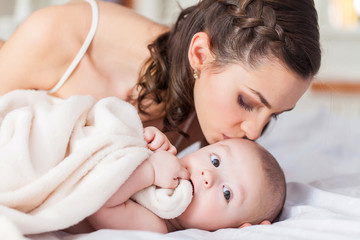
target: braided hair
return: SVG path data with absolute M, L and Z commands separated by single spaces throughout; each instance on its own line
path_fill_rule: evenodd
M 163 102 L 165 109 L 164 126 L 163 131 L 179 130 L 177 126 L 183 122 L 194 108 L 193 94 L 194 80 L 187 54 L 193 35 L 199 32 L 206 32 L 210 40 L 210 50 L 214 57 L 214 65 L 219 66 L 230 63 L 240 62 L 254 69 L 263 59 L 277 58 L 283 62 L 287 68 L 305 79 L 311 79 L 320 69 L 321 55 L 319 36 L 318 18 L 313 0 L 201 0 L 198 4 L 182 10 L 175 24 L 170 31 L 163 33 L 149 45 L 150 56 L 142 67 L 137 86 L 140 90 L 138 101 L 138 108 L 141 113 L 146 114 L 147 105 L 145 99 L 158 104 Z

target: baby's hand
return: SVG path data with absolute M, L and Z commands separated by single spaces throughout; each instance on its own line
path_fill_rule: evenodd
M 176 149 L 170 142 L 164 133 L 163 133 L 158 129 L 154 127 L 147 127 L 145 128 L 144 129 L 144 138 L 148 145 L 147 145 L 149 149 L 155 152 L 160 151 L 166 151 L 171 153 L 176 156 L 177 151 Z
M 154 182 L 153 184 L 159 187 L 164 188 L 168 188 L 175 189 L 179 183 L 179 179 L 189 179 L 189 173 L 186 168 L 181 165 L 177 157 L 170 153 L 166 151 L 158 151 L 151 155 L 148 160 L 152 164 L 154 171 Z

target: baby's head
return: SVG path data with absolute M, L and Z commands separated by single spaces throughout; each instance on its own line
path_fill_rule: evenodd
M 227 139 L 203 148 L 182 158 L 181 161 L 190 173 L 190 178 L 192 182 L 194 190 L 193 200 L 183 214 L 178 217 L 176 221 L 180 228 L 195 228 L 207 230 L 216 230 L 221 228 L 240 227 L 243 223 L 258 224 L 264 220 L 268 220 L 272 222 L 279 214 L 283 206 L 285 199 L 286 187 L 284 174 L 274 157 L 270 153 L 257 143 L 243 139 Z

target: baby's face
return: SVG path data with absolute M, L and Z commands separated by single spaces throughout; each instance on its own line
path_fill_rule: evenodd
M 264 188 L 264 173 L 258 156 L 255 152 L 256 145 L 252 142 L 242 139 L 228 139 L 203 148 L 182 158 L 181 160 L 184 166 L 188 169 L 194 189 L 194 195 L 192 201 L 184 213 L 176 219 L 183 228 L 197 228 L 207 230 L 216 230 L 221 228 L 238 227 L 243 223 L 248 222 L 259 217 L 261 211 L 260 207 L 263 200 L 261 194 Z

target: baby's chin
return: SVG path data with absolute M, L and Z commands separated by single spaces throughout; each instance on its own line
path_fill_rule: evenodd
M 191 202 L 188 208 L 179 216 L 175 219 L 179 225 L 181 229 L 189 229 L 193 228 L 201 230 L 210 231 L 217 230 L 221 228 L 216 221 L 211 224 L 208 223 L 208 219 L 200 218 L 202 217 L 198 215 L 201 214 L 196 211 L 197 206 L 191 206 Z
M 223 228 L 223 226 L 220 226 L 219 223 L 214 222 L 216 223 L 209 224 L 198 219 L 194 219 L 190 216 L 188 214 L 190 213 L 185 212 L 178 217 L 177 216 L 177 221 L 181 229 L 196 229 L 208 231 L 214 231 Z

